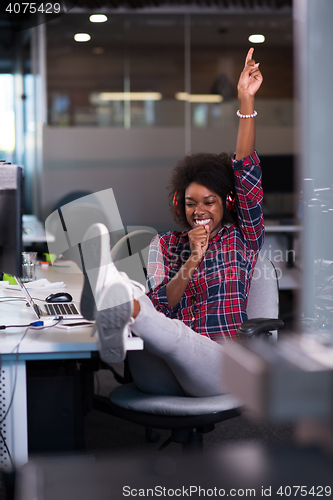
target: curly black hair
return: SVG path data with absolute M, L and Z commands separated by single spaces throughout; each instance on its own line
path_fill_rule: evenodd
M 231 156 L 226 153 L 217 154 L 201 153 L 188 155 L 178 162 L 173 169 L 169 189 L 169 201 L 175 222 L 185 229 L 191 228 L 186 218 L 185 209 L 185 192 L 188 186 L 193 182 L 200 184 L 214 192 L 222 199 L 223 205 L 223 213 L 222 224 L 237 222 L 236 212 L 226 210 L 226 200 L 231 191 L 235 193 L 234 174 L 232 164 Z

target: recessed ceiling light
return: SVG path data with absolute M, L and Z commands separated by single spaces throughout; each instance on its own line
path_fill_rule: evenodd
M 85 33 L 78 33 L 74 35 L 74 40 L 78 42 L 86 42 L 90 40 L 91 38 L 91 36 L 89 34 Z
M 102 23 L 107 21 L 108 19 L 106 15 L 102 14 L 94 14 L 89 17 L 89 20 L 94 23 Z
M 98 98 L 103 101 L 121 101 L 125 100 L 142 101 L 152 101 L 161 100 L 163 96 L 158 92 L 103 92 L 98 94 Z
M 221 95 L 215 94 L 189 94 L 185 92 L 179 92 L 174 95 L 177 100 L 193 102 L 194 103 L 219 103 L 223 101 L 223 97 Z
M 265 40 L 265 36 L 261 34 L 253 34 L 249 36 L 248 40 L 252 43 L 263 43 Z

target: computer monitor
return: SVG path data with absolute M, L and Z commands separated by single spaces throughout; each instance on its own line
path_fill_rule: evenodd
M 0 165 L 0 272 L 17 276 L 22 276 L 22 230 L 23 200 L 23 170 L 21 166 L 6 164 Z
M 271 218 L 283 219 L 294 218 L 295 205 L 294 194 L 295 190 L 294 179 L 294 169 L 295 159 L 293 154 L 282 154 L 280 155 L 260 155 L 260 161 L 262 169 L 262 183 L 264 194 L 264 215 L 266 219 Z
M 279 155 L 260 155 L 260 161 L 263 173 L 263 188 L 265 193 L 290 193 L 294 192 L 294 155 L 290 154 L 283 154 Z

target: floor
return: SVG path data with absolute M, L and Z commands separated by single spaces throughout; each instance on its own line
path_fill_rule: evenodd
M 102 479 L 101 485 L 110 476 L 105 492 L 98 493 L 98 500 L 124 497 L 124 486 L 134 488 L 134 495 L 151 496 L 154 487 L 162 484 L 171 489 L 171 495 L 175 495 L 186 486 L 184 496 L 220 496 L 221 492 L 227 496 L 241 497 L 250 495 L 280 499 L 293 494 L 293 498 L 302 498 L 306 491 L 320 493 L 320 488 L 325 487 L 326 494 L 333 491 L 333 459 L 320 448 L 299 446 L 295 438 L 295 427 L 291 424 L 279 425 L 255 420 L 250 414 L 245 412 L 239 417 L 217 424 L 214 431 L 204 435 L 204 454 L 184 455 L 180 444 L 171 443 L 164 449 L 158 452 L 159 445 L 170 436 L 167 431 L 162 431 L 160 440 L 156 443 L 148 442 L 145 438 L 145 431 L 142 427 L 103 413 L 92 411 L 86 416 L 86 438 L 87 458 L 91 457 L 91 466 L 87 468 L 87 482 L 90 474 L 96 475 L 96 468 Z M 102 370 L 96 377 L 96 391 L 106 396 L 117 385 L 111 372 Z M 190 494 L 189 486 L 208 488 L 202 493 Z M 303 490 L 300 494 L 298 487 L 292 485 L 303 485 Z M 215 495 L 217 485 L 222 488 Z M 130 490 L 126 491 L 126 496 L 130 495 Z M 80 495 L 80 500 L 85 500 L 84 496 Z M 105 467 L 104 475 L 100 472 Z M 175 490 L 177 484 L 180 489 Z M 157 496 L 161 496 L 159 489 Z
M 303 450 L 295 442 L 293 424 L 280 425 L 258 422 L 248 412 L 239 417 L 217 424 L 214 431 L 204 435 L 204 455 L 183 455 L 180 444 L 172 443 L 162 451 L 158 451 L 158 446 L 169 436 L 167 431 L 161 431 L 161 438 L 158 443 L 146 442 L 144 428 L 101 412 L 90 411 L 85 418 L 85 429 L 86 451 L 73 455 L 38 457 L 28 465 L 24 476 L 20 473 L 15 483 L 15 492 L 13 477 L 6 478 L 8 496 L 1 496 L 2 486 L 0 480 L 0 497 L 9 500 L 27 500 L 34 498 L 45 500 L 106 500 L 137 496 L 149 496 L 155 498 L 159 496 L 189 496 L 196 498 L 204 496 L 231 496 L 238 498 L 245 496 L 268 497 L 279 500 L 296 492 L 290 489 L 293 485 L 302 485 L 304 491 L 311 491 L 313 484 L 325 486 L 332 483 L 332 462 L 319 450 Z M 107 396 L 118 384 L 109 370 L 100 370 L 95 376 L 95 392 Z M 123 365 L 115 367 L 122 374 Z M 294 499 L 302 496 L 293 494 Z

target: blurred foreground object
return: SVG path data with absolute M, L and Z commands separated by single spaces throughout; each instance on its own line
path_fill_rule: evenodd
M 333 347 L 324 345 L 312 338 L 297 336 L 282 339 L 275 345 L 258 340 L 254 340 L 246 344 L 236 343 L 228 343 L 225 347 L 224 371 L 225 383 L 227 391 L 235 395 L 254 415 L 274 422 L 295 421 L 305 418 L 329 420 L 333 420 Z

